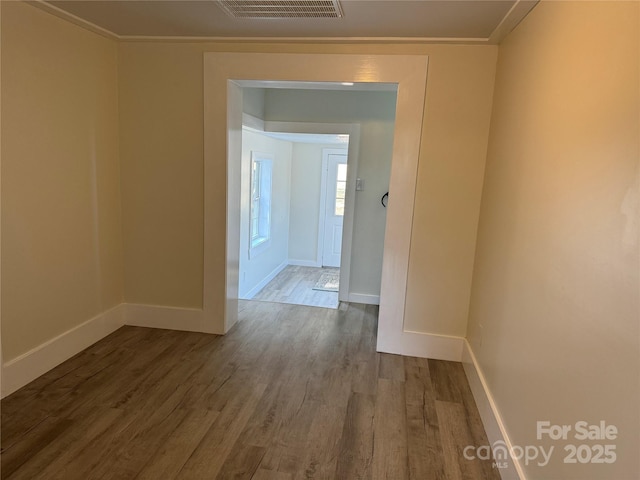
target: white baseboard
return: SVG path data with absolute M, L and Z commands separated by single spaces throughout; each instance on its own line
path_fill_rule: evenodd
M 489 389 L 484 376 L 471 347 L 466 339 L 464 345 L 462 360 L 465 372 L 484 426 L 490 445 L 494 445 L 497 442 L 501 442 L 510 453 L 513 445 L 510 440 L 496 404 Z M 511 458 L 506 462 L 505 468 L 499 470 L 502 480 L 527 480 L 522 467 L 517 459 Z
M 211 325 L 206 325 L 203 310 L 201 309 L 175 307 L 124 303 L 124 324 L 132 326 L 188 331 L 211 333 Z
M 270 273 L 265 277 L 256 285 L 245 294 L 240 296 L 241 299 L 245 299 L 247 300 L 253 298 L 261 290 L 283 270 L 288 265 L 288 261 L 286 259 L 283 263 L 278 266 Z
M 2 365 L 2 383 L 1 396 L 4 398 L 78 353 L 120 328 L 124 323 L 122 303 L 51 339 L 27 352 L 7 362 Z
M 380 305 L 380 295 L 373 295 L 357 293 L 348 293 L 348 302 L 364 304 L 376 305 Z
M 307 260 L 289 259 L 288 262 L 289 265 L 300 266 L 313 267 L 320 268 L 322 267 L 321 263 L 318 262 L 314 260 Z
M 378 337 L 377 351 L 382 352 L 417 357 L 460 362 L 462 358 L 462 352 L 465 338 L 418 332 L 403 331 L 402 334 L 393 338 Z

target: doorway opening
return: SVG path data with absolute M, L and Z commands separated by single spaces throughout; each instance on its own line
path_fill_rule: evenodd
M 224 334 L 239 320 L 238 294 L 240 218 L 240 166 L 236 159 L 240 157 L 243 104 L 242 88 L 257 83 L 262 86 L 286 88 L 291 81 L 340 85 L 394 85 L 397 91 L 391 172 L 386 217 L 379 305 L 377 351 L 414 355 L 418 351 L 430 351 L 433 343 L 443 343 L 432 336 L 405 330 L 404 325 L 407 283 L 418 163 L 423 127 L 428 57 L 423 55 L 255 53 L 206 52 L 204 56 L 204 193 L 203 309 L 198 312 L 205 332 Z M 278 123 L 287 119 L 271 117 L 269 124 Z M 349 245 L 344 231 L 343 247 Z
M 239 299 L 245 299 L 331 308 L 339 308 L 341 286 L 345 298 L 348 294 L 347 283 L 340 284 L 344 219 L 347 208 L 347 164 L 349 156 L 349 133 L 316 133 L 307 125 L 297 125 L 310 131 L 306 133 L 265 131 L 262 120 L 245 114 L 242 128 L 241 183 L 241 195 L 247 202 L 241 202 L 239 277 Z M 332 129 L 337 130 L 341 127 L 324 124 L 323 130 Z M 347 261 L 346 271 L 351 264 Z
M 340 84 L 333 82 L 285 82 L 237 81 L 242 102 L 241 151 L 231 162 L 239 162 L 240 192 L 238 298 L 338 308 L 341 301 L 379 305 L 385 240 L 386 208 L 379 200 L 389 189 L 395 125 L 397 85 L 384 83 Z M 266 197 L 273 201 L 268 216 L 257 213 Z M 264 177 L 263 171 L 271 175 L 263 190 L 257 178 Z M 270 234 L 262 235 L 262 223 L 271 226 Z M 260 232 L 256 238 L 251 232 Z

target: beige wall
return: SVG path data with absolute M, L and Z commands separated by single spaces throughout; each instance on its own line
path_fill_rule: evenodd
M 125 249 L 125 297 L 128 302 L 195 307 L 202 306 L 203 196 L 202 176 L 203 160 L 203 51 L 234 51 L 322 53 L 426 54 L 430 56 L 424 131 L 420 163 L 407 301 L 408 326 L 412 330 L 460 335 L 465 334 L 476 230 L 497 53 L 497 46 L 418 45 L 292 45 L 123 42 L 119 47 L 123 229 Z M 224 256 L 224 244 L 219 244 L 220 255 Z M 220 288 L 224 288 L 224 278 L 220 278 Z
M 121 302 L 123 297 L 118 150 L 117 47 L 115 43 L 22 3 L 2 2 L 2 282 L 2 349 L 5 361 L 10 360 Z
M 552 465 L 545 467 L 526 466 L 528 478 L 596 479 L 638 479 L 639 389 L 639 281 L 638 200 L 640 144 L 639 101 L 639 4 L 635 2 L 542 2 L 500 46 L 495 98 L 479 232 L 468 335 L 512 439 L 518 445 L 541 445 L 536 439 L 536 421 L 543 420 L 572 425 L 581 420 L 596 423 L 603 420 L 618 427 L 621 435 L 612 443 L 617 445 L 617 462 L 611 465 L 563 465 L 564 445 L 581 441 L 557 442 Z
M 202 307 L 203 252 L 203 96 L 202 55 L 179 46 L 146 44 L 133 56 L 126 44 L 121 44 L 119 69 L 120 142 L 125 281 L 125 298 L 127 302 L 182 307 Z

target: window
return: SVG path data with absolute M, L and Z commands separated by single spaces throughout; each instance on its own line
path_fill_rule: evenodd
M 250 257 L 265 249 L 268 245 L 270 240 L 272 183 L 272 156 L 256 152 L 252 152 L 250 190 L 250 226 L 249 233 L 250 237 L 249 254 Z
M 347 164 L 341 163 L 337 165 L 337 175 L 336 190 L 335 209 L 334 214 L 337 216 L 344 216 L 345 196 L 346 191 L 347 169 Z

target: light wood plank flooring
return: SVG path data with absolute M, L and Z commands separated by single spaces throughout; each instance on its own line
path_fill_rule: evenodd
M 338 310 L 248 301 L 240 301 L 240 322 L 226 337 L 125 326 L 2 401 L 2 479 L 62 479 L 66 480 L 107 479 L 194 480 L 223 479 L 283 480 L 304 479 L 416 479 L 496 479 L 500 477 L 488 462 L 467 461 L 460 455 L 465 445 L 486 445 L 487 440 L 461 364 L 375 353 L 377 307 L 352 304 Z
M 324 272 L 330 270 L 340 270 L 336 268 L 322 267 L 324 268 L 288 265 L 268 284 L 251 299 L 253 300 L 274 302 L 330 308 L 337 308 L 339 304 L 338 296 L 338 292 L 333 292 L 313 290 L 313 288 Z

